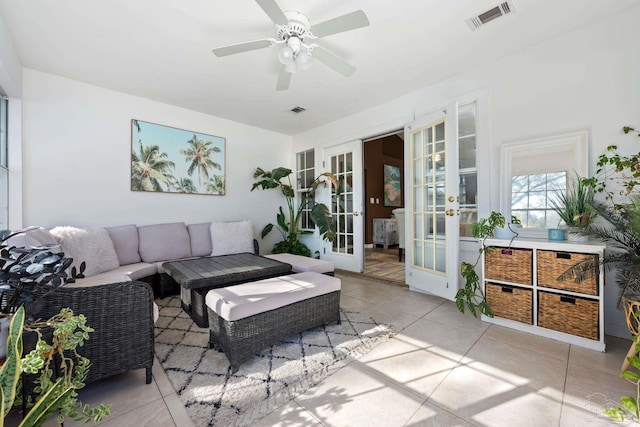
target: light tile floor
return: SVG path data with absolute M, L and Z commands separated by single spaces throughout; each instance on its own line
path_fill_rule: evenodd
M 346 275 L 342 279 L 342 307 L 367 313 L 378 321 L 392 324 L 399 332 L 394 338 L 379 345 L 361 359 L 349 363 L 315 387 L 257 422 L 255 426 L 470 426 L 594 426 L 615 424 L 598 413 L 608 399 L 616 401 L 623 395 L 634 395 L 633 385 L 619 378 L 619 368 L 629 346 L 629 341 L 612 337 L 607 338 L 607 352 L 603 353 L 493 325 L 459 313 L 452 302 L 436 297 L 412 292 L 405 288 Z M 170 426 L 187 427 L 192 425 L 181 402 L 157 361 L 153 369 L 154 382 L 149 385 L 144 384 L 144 371 L 138 370 L 88 386 L 79 394 L 84 403 L 112 403 L 112 414 L 103 426 Z

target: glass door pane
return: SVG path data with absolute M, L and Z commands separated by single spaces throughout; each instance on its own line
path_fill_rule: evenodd
M 353 157 L 351 152 L 334 155 L 330 159 L 331 168 L 331 172 L 336 178 L 339 184 L 338 190 L 332 189 L 332 216 L 336 225 L 336 238 L 333 242 L 332 249 L 333 253 L 354 254 L 354 228 L 353 224 L 354 220 L 353 203 L 354 198 L 353 189 Z
M 412 190 L 413 194 L 412 215 L 414 219 L 414 232 L 412 236 L 412 246 L 414 253 L 412 260 L 412 266 L 445 274 L 447 270 L 446 253 L 446 222 L 445 217 L 446 203 L 445 184 L 446 178 L 445 160 L 446 156 L 445 139 L 445 118 L 428 125 L 411 133 L 411 161 L 413 165 Z

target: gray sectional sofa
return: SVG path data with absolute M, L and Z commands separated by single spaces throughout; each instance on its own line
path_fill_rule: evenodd
M 84 287 L 135 281 L 142 281 L 150 284 L 156 296 L 163 297 L 180 289 L 164 271 L 163 262 L 197 257 L 245 252 L 258 252 L 257 243 L 253 237 L 253 229 L 250 221 L 218 222 L 193 224 L 187 225 L 183 222 L 167 223 L 140 226 L 130 225 L 102 228 L 55 227 L 49 230 L 42 228 L 28 230 L 21 237 L 25 242 L 16 241 L 11 243 L 16 245 L 33 246 L 48 244 L 59 244 L 62 252 L 74 259 L 74 265 L 77 269 L 84 260 L 86 264 L 85 277 L 65 287 Z
M 16 236 L 8 243 L 13 246 L 30 247 L 52 244 L 58 245 L 65 255 L 74 258 L 74 265 L 77 269 L 82 261 L 86 262 L 86 277 L 61 287 L 45 296 L 45 303 L 38 317 L 47 318 L 59 312 L 61 308 L 68 307 L 87 318 L 87 324 L 95 330 L 78 352 L 92 361 L 86 384 L 133 369 L 146 369 L 146 383 L 151 383 L 154 354 L 154 320 L 158 316 L 153 287 L 156 295 L 179 289 L 164 271 L 162 264 L 167 261 L 194 257 L 243 252 L 257 252 L 251 224 L 247 221 L 240 222 L 191 224 L 175 223 L 139 226 L 129 225 L 107 228 L 56 227 L 50 230 L 34 227 Z

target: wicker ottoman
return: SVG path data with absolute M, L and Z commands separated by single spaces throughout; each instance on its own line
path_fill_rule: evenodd
M 206 300 L 210 332 L 209 347 L 219 349 L 225 353 L 235 374 L 241 364 L 263 350 L 294 334 L 319 326 L 340 321 L 340 279 L 315 272 L 305 272 L 212 290 L 207 293 Z

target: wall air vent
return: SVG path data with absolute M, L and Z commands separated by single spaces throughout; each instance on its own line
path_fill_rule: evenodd
M 305 108 L 300 106 L 293 107 L 290 111 L 296 114 L 298 114 L 306 110 Z
M 470 26 L 472 30 L 476 30 L 491 21 L 495 19 L 511 13 L 514 11 L 513 2 L 510 0 L 500 3 L 500 4 L 478 15 L 468 19 L 467 20 L 468 25 Z

